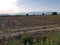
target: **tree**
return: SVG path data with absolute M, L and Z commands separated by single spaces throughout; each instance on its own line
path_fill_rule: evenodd
M 57 15 L 57 12 L 52 12 L 52 15 Z
M 30 15 L 28 14 L 27 12 L 26 16 Z
M 33 16 L 35 16 L 34 13 Z
M 43 16 L 46 14 L 42 13 Z

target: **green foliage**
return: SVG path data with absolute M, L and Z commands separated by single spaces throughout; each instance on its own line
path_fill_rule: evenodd
M 32 37 L 28 34 L 24 34 L 21 39 L 21 40 L 24 44 L 24 45 L 28 44 L 26 43 L 32 44 Z
M 21 45 L 23 44 L 23 45 L 60 45 L 60 32 L 59 31 L 56 31 L 56 32 L 50 32 L 45 35 L 42 36 L 40 35 L 38 38 L 35 39 L 33 39 L 30 34 L 25 33 L 24 35 L 22 35 L 22 37 L 21 37 L 21 43 L 20 43 Z M 5 43 L 5 45 L 18 45 L 18 43 L 15 42 L 15 41 L 9 41 L 7 43 Z M 36 41 L 35 43 L 34 41 Z M 40 43 L 39 40 L 40 40 Z M 36 39 L 38 39 L 36 40 Z M 33 40 L 35 40 L 33 41 Z M 21 43 L 23 43 L 21 44 Z M 32 40 L 33 39 L 33 40 Z M 37 40 L 38 40 L 38 41 Z
M 4 44 L 6 45 L 19 45 L 14 41 L 7 41 L 8 42 Z

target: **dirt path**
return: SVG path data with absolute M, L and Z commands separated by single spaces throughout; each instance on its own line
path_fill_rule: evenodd
M 35 27 L 30 27 L 26 28 L 14 29 L 8 29 L 4 30 L 6 31 L 6 34 L 1 34 L 0 37 L 5 36 L 9 36 L 7 37 L 14 36 L 15 36 L 23 34 L 26 32 L 27 33 L 32 33 L 37 32 L 41 31 L 39 32 L 47 31 L 56 30 L 60 30 L 60 27 L 56 27 L 56 25 L 53 29 L 53 27 L 49 28 L 46 26 L 40 27 L 42 26 L 39 26 Z M 46 28 L 45 29 L 45 27 L 46 27 Z

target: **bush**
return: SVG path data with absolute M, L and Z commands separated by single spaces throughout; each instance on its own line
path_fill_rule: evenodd
M 21 38 L 21 40 L 23 43 L 25 45 L 28 43 L 32 45 L 32 43 L 33 41 L 31 36 L 27 34 L 24 34 Z
M 57 12 L 52 12 L 52 15 L 57 15 Z

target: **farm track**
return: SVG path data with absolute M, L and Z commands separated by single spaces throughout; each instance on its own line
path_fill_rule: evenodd
M 40 26 L 36 26 L 38 27 L 30 27 L 26 28 L 14 29 L 9 29 L 5 30 L 6 32 L 7 33 L 3 32 L 4 33 L 0 35 L 0 37 L 4 36 L 8 36 L 8 37 L 20 35 L 26 33 L 24 32 L 28 33 L 41 32 L 45 32 L 43 31 L 47 32 L 45 31 L 57 30 L 60 31 L 59 28 L 60 30 L 60 27 L 53 26 L 52 25 L 50 29 L 48 26 L 41 26 L 43 27 Z M 45 27 L 47 28 L 45 29 L 44 27 Z M 54 27 L 54 28 L 53 29 L 53 27 Z

